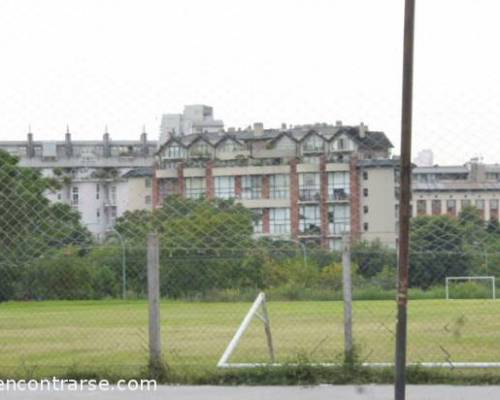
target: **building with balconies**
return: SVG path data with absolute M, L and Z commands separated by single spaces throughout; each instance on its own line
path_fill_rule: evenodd
M 113 225 L 118 217 L 128 210 L 152 207 L 152 168 L 157 147 L 157 141 L 148 141 L 146 132 L 141 133 L 139 140 L 112 140 L 106 129 L 102 141 L 86 140 L 73 140 L 68 129 L 64 141 L 35 141 L 32 132 L 28 133 L 26 141 L 0 141 L 0 149 L 18 157 L 20 165 L 40 170 L 43 176 L 54 178 L 60 181 L 62 188 L 45 193 L 50 201 L 67 203 L 80 213 L 84 225 L 98 238 L 102 238 Z
M 254 211 L 254 234 L 261 236 L 288 237 L 316 243 L 332 249 L 340 249 L 343 236 L 348 235 L 354 239 L 378 239 L 391 246 L 395 244 L 397 220 L 398 161 L 391 157 L 392 144 L 383 132 L 371 131 L 363 124 L 356 126 L 345 126 L 338 122 L 334 125 L 318 124 L 289 127 L 282 125 L 281 129 L 264 129 L 263 123 L 255 123 L 252 128 L 181 135 L 170 134 L 161 145 L 156 157 L 154 207 L 158 207 L 168 200 L 169 195 L 179 195 L 194 198 L 199 197 L 233 199 Z

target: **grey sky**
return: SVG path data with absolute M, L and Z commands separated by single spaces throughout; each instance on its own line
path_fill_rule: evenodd
M 397 146 L 399 139 L 403 0 L 211 0 L 154 1 L 150 0 L 0 0 L 0 47 L 2 51 L 0 82 L 0 139 L 24 139 L 30 123 L 37 139 L 61 139 L 68 122 L 75 139 L 100 138 L 106 123 L 113 138 L 137 138 L 144 123 L 151 136 L 157 137 L 160 114 L 167 112 L 180 112 L 184 104 L 203 103 L 214 106 L 216 117 L 223 119 L 227 126 L 244 126 L 260 120 L 267 126 L 341 120 L 348 124 L 363 121 L 372 129 L 384 130 Z M 473 156 L 482 155 L 489 162 L 499 161 L 500 58 L 497 51 L 500 26 L 497 22 L 500 6 L 498 0 L 417 0 L 415 88 L 415 149 L 432 148 L 439 163 L 462 162 Z

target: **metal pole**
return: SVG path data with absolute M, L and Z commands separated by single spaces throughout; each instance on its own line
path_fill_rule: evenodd
M 406 373 L 407 323 L 407 300 L 409 269 L 409 245 L 411 185 L 411 152 L 413 81 L 413 58 L 414 36 L 415 0 L 405 0 L 404 23 L 404 41 L 402 97 L 401 141 L 400 180 L 399 219 L 400 223 L 399 238 L 398 284 L 396 342 L 395 367 L 395 400 L 405 400 Z
M 345 362 L 353 362 L 353 348 L 352 325 L 352 293 L 351 270 L 351 263 L 350 240 L 349 235 L 344 235 L 343 240 L 342 263 L 343 285 L 343 294 L 344 316 L 344 340 Z
M 153 367 L 159 367 L 161 364 L 161 336 L 160 311 L 159 258 L 159 242 L 158 235 L 154 233 L 150 233 L 148 236 L 147 249 L 147 272 L 148 292 L 149 314 L 149 337 L 150 365 Z
M 127 296 L 127 279 L 126 258 L 126 250 L 123 238 L 121 234 L 115 229 L 110 227 L 109 231 L 115 234 L 116 234 L 119 239 L 121 245 L 122 253 L 122 296 L 123 300 L 126 300 Z

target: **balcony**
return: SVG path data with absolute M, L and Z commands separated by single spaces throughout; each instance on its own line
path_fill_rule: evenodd
M 329 190 L 328 201 L 331 202 L 349 202 L 351 197 L 350 193 L 349 193 L 344 189 L 332 189 L 334 190 Z
M 319 202 L 321 198 L 320 192 L 319 188 L 308 188 L 304 189 L 299 189 L 299 201 L 304 202 Z

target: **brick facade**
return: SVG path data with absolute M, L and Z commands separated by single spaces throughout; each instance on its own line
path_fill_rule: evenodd
M 265 234 L 269 234 L 270 232 L 270 211 L 268 208 L 264 208 L 266 209 L 263 209 L 263 218 L 262 222 L 263 224 L 263 233 Z
M 299 234 L 299 179 L 297 169 L 298 160 L 295 159 L 290 162 L 290 209 L 291 231 L 291 236 L 295 239 L 297 239 Z
M 237 199 L 241 199 L 242 191 L 242 177 L 240 176 L 235 176 L 235 180 L 234 178 L 235 184 L 235 198 Z
M 183 197 L 185 196 L 185 189 L 184 168 L 184 163 L 181 162 L 177 164 L 177 191 L 180 196 Z
M 323 154 L 320 159 L 320 208 L 321 224 L 320 228 L 321 232 L 321 245 L 326 248 L 329 246 L 328 241 L 329 232 L 328 209 L 328 174 L 326 170 L 326 159 Z
M 353 154 L 350 161 L 350 183 L 351 201 L 350 205 L 351 219 L 351 241 L 356 241 L 360 239 L 361 235 L 361 230 L 360 199 L 360 189 L 359 174 L 357 166 L 357 158 L 355 154 Z
M 206 184 L 207 198 L 209 199 L 213 199 L 215 191 L 214 190 L 213 168 L 213 161 L 209 160 L 206 165 Z

